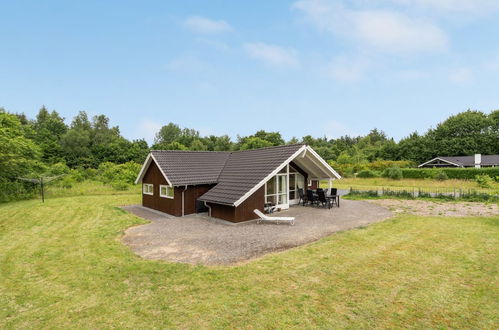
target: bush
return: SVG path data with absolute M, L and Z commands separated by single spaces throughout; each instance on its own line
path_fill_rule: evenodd
M 375 171 L 382 171 L 388 168 L 398 167 L 401 168 L 405 168 L 413 166 L 415 166 L 415 163 L 411 161 L 406 161 L 404 160 L 398 161 L 382 160 L 379 160 L 366 164 L 367 169 L 369 169 Z
M 54 176 L 71 173 L 69 167 L 64 163 L 60 162 L 52 165 L 49 169 L 49 174 L 53 176 Z
M 39 185 L 30 182 L 17 180 L 11 180 L 4 178 L 0 177 L 0 202 L 7 202 L 17 200 L 28 199 L 36 197 L 39 193 Z
M 483 188 L 492 188 L 493 179 L 490 176 L 486 175 L 476 175 L 475 180 L 480 187 Z
M 141 168 L 140 164 L 133 162 L 129 162 L 122 164 L 116 164 L 108 162 L 103 162 L 105 163 L 101 163 L 97 171 L 98 175 L 97 176 L 99 180 L 106 184 L 111 184 L 115 183 L 119 181 L 128 184 L 133 184 Z
M 65 176 L 62 180 L 61 182 L 61 186 L 64 188 L 68 189 L 72 188 L 75 182 L 70 176 Z
M 84 170 L 80 169 L 74 169 L 69 172 L 72 174 L 70 174 L 73 179 L 77 182 L 83 182 L 86 178 Z
M 362 178 L 372 178 L 380 176 L 375 172 L 370 170 L 361 170 L 357 175 L 357 177 Z
M 111 184 L 112 187 L 117 190 L 123 191 L 128 189 L 130 185 L 125 182 L 121 181 L 113 181 Z
M 96 179 L 96 178 L 98 174 L 98 170 L 93 168 L 85 168 L 87 169 L 83 169 L 83 174 L 84 172 L 85 179 Z
M 434 177 L 436 180 L 443 181 L 448 179 L 448 177 L 446 173 L 446 172 L 439 170 L 441 171 L 439 171 L 435 173 L 435 177 Z
M 389 168 L 384 170 L 382 176 L 386 178 L 389 178 L 394 180 L 398 180 L 402 179 L 402 171 L 401 169 L 397 167 L 392 167 L 394 168 Z

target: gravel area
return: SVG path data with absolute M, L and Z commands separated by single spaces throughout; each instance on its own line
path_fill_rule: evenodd
M 240 224 L 233 224 L 211 218 L 204 214 L 191 215 L 180 218 L 171 216 L 145 208 L 139 205 L 123 206 L 124 209 L 140 217 L 150 220 L 150 224 L 132 227 L 126 230 L 123 240 L 135 253 L 146 259 L 153 259 L 194 264 L 217 265 L 227 265 L 258 257 L 266 253 L 283 250 L 305 244 L 336 232 L 364 226 L 381 221 L 392 216 L 391 212 L 386 208 L 363 201 L 342 200 L 340 208 L 327 209 L 312 207 L 294 206 L 287 210 L 275 213 L 276 216 L 296 216 L 295 226 L 284 223 L 264 223 L 248 222 Z
M 386 207 L 396 213 L 410 213 L 422 216 L 440 216 L 457 217 L 480 216 L 499 216 L 499 205 L 492 203 L 488 204 L 475 202 L 442 202 L 419 200 L 408 200 L 386 199 L 379 200 L 371 200 L 370 202 L 381 206 Z

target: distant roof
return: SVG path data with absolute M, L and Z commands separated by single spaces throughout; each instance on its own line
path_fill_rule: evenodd
M 173 186 L 208 184 L 217 184 L 198 199 L 203 201 L 237 206 L 262 185 L 268 176 L 273 175 L 295 157 L 306 154 L 316 166 L 320 166 L 322 173 L 331 177 L 341 178 L 314 150 L 304 144 L 287 145 L 240 151 L 228 152 L 198 151 L 180 151 L 158 150 L 151 151 L 138 176 L 136 182 L 140 182 L 151 162 L 155 161 L 168 183 Z
M 471 156 L 439 156 L 418 166 L 421 166 L 434 160 L 439 159 L 459 166 L 470 167 L 475 165 L 475 156 L 473 155 Z M 481 166 L 488 166 L 499 165 L 499 155 L 481 155 Z

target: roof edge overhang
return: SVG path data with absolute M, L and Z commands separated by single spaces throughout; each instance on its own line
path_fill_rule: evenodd
M 202 195 L 198 200 L 206 203 L 210 203 L 215 204 L 227 206 L 234 207 L 234 205 L 230 203 L 225 203 L 212 200 L 202 199 Z
M 311 147 L 307 145 L 307 152 L 308 152 L 314 156 L 315 160 L 312 157 L 312 160 L 315 164 L 316 165 L 323 168 L 323 170 L 324 168 L 326 173 L 329 172 L 329 178 L 335 177 L 337 179 L 341 179 L 341 176 L 316 152 Z
M 171 182 L 166 175 L 163 170 L 159 165 L 152 152 L 150 152 L 147 157 L 135 181 L 135 184 L 141 183 L 144 176 L 152 161 L 154 161 L 156 165 L 167 182 L 170 186 L 173 186 Z
M 417 168 L 422 167 L 436 160 L 440 160 L 441 161 L 449 164 L 452 165 L 459 167 L 463 167 L 463 165 L 462 164 L 458 164 L 445 159 L 440 157 L 436 157 L 432 159 L 417 166 L 419 167 Z
M 336 177 L 337 179 L 341 179 L 341 176 L 321 157 L 308 145 L 303 145 L 292 155 L 256 185 L 234 203 L 233 206 L 237 207 L 265 184 L 268 180 L 274 176 L 294 159 L 297 157 L 305 157 L 309 152 L 314 158 L 310 158 L 317 164 L 318 163 L 331 174 L 331 177 Z

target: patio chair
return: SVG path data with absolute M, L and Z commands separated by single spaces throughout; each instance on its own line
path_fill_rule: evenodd
M 298 203 L 299 205 L 300 203 L 301 202 L 304 207 L 307 202 L 307 197 L 304 193 L 303 189 L 302 188 L 298 188 L 298 192 L 300 199 Z
M 330 198 L 326 198 L 326 196 L 323 190 L 319 190 L 317 191 L 318 197 L 318 204 L 328 208 L 329 210 L 331 207 L 331 200 Z
M 309 189 L 308 191 L 307 189 L 307 203 L 309 203 L 313 205 L 314 204 L 317 202 L 317 197 L 314 195 L 313 191 Z
M 332 205 L 336 204 L 337 207 L 339 207 L 339 199 L 340 197 L 337 192 L 337 188 L 331 188 L 328 196 L 331 200 Z
M 277 224 L 281 221 L 290 223 L 290 225 L 294 225 L 294 222 L 295 218 L 293 217 L 274 217 L 268 216 L 263 213 L 259 210 L 258 209 L 254 209 L 254 213 L 260 218 L 257 221 L 257 223 L 261 223 L 263 221 L 275 221 L 278 223 Z

